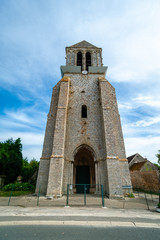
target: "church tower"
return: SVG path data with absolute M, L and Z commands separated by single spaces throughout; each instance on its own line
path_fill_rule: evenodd
M 123 186 L 131 185 L 128 163 L 126 159 L 125 150 L 118 107 L 114 88 L 105 78 L 107 67 L 103 66 L 102 59 L 102 49 L 95 46 L 85 41 L 81 42 L 66 48 L 66 65 L 61 67 L 62 78 L 53 89 L 51 103 L 47 123 L 42 153 L 38 175 L 36 192 L 41 184 L 41 193 L 54 197 L 62 196 L 66 192 L 67 184 L 93 184 L 87 191 L 93 193 L 98 190 L 95 184 L 103 184 L 105 193 L 110 197 L 117 195 L 123 195 Z M 81 192 L 80 188 L 74 186 L 73 192 Z

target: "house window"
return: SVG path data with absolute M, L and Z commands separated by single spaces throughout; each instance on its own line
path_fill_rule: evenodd
M 83 53 L 79 52 L 77 54 L 77 66 L 81 66 L 81 70 L 82 68 L 82 54 Z
M 86 55 L 86 69 L 88 72 L 88 67 L 91 66 L 91 56 L 90 52 L 87 52 Z
M 87 118 L 87 106 L 86 105 L 82 105 L 81 114 L 82 119 L 83 118 Z

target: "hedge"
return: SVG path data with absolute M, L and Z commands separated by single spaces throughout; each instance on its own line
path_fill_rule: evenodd
M 34 190 L 34 186 L 32 184 L 28 183 L 15 183 L 14 186 L 14 190 L 17 191 L 30 191 L 28 190 L 33 191 Z M 3 189 L 5 191 L 11 191 L 12 187 L 13 184 L 11 183 L 9 184 L 4 186 Z

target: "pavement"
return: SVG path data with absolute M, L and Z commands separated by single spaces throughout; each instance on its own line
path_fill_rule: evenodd
M 88 206 L 79 205 L 82 201 L 82 195 L 70 200 L 69 204 L 73 203 L 70 207 L 66 207 L 65 204 L 66 198 L 47 200 L 43 197 L 40 198 L 39 204 L 38 208 L 36 205 L 37 201 L 35 197 L 32 196 L 28 197 L 19 197 L 11 199 L 10 206 L 7 206 L 8 198 L 0 198 L 0 226 L 17 225 L 77 225 L 90 226 L 111 227 L 116 226 L 135 227 L 160 228 L 160 213 L 156 212 L 154 207 L 155 203 L 148 199 L 150 210 L 147 209 L 144 200 L 142 203 L 141 199 L 126 199 L 125 202 L 119 200 L 105 199 L 105 208 L 102 208 L 101 203 L 101 199 L 92 197 L 93 198 L 88 198 Z M 28 201 L 28 205 L 24 204 Z M 79 203 L 76 205 L 77 201 Z M 21 203 L 20 205 L 17 203 Z

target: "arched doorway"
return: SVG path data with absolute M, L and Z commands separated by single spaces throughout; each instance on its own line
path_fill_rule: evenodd
M 91 186 L 87 185 L 87 192 L 90 193 L 94 192 L 95 190 L 95 186 L 91 184 L 96 184 L 95 183 L 95 169 L 94 154 L 91 148 L 86 145 L 81 145 L 77 150 L 75 154 L 74 160 L 73 177 L 73 183 L 76 184 L 76 192 L 79 193 L 83 193 L 84 191 L 84 186 L 77 184 L 90 184 L 90 185 Z

